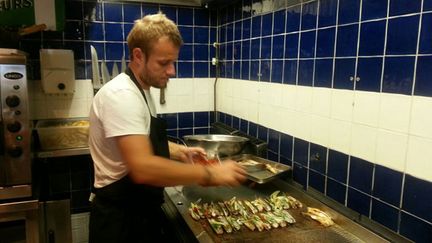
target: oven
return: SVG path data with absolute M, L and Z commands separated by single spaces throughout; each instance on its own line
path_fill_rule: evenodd
M 20 51 L 12 49 L 0 49 L 0 107 L 1 107 L 0 120 L 0 200 L 6 200 L 31 197 L 32 195 L 31 180 L 32 182 L 31 171 L 30 144 L 31 137 L 30 137 L 28 99 L 26 67 L 26 54 Z

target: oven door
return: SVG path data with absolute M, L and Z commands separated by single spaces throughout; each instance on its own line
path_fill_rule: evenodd
M 0 204 L 0 233 L 1 237 L 0 242 L 16 242 L 39 243 L 39 237 L 38 210 L 39 205 L 37 200 L 31 200 L 29 201 L 25 201 L 5 203 Z

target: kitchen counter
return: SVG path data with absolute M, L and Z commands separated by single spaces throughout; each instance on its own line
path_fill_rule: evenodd
M 302 190 L 292 185 L 281 180 L 276 180 L 266 184 L 251 184 L 233 188 L 227 187 L 210 187 L 206 188 L 197 186 L 184 186 L 170 187 L 165 189 L 166 201 L 163 208 L 171 222 L 173 222 L 177 235 L 184 242 L 286 242 L 389 242 L 394 240 L 394 238 L 389 241 L 372 232 L 339 213 L 317 200 L 308 195 Z M 289 195 L 294 197 L 303 203 L 303 211 L 307 206 L 317 208 L 329 214 L 336 224 L 329 227 L 322 227 L 318 222 L 308 219 L 301 215 L 301 209 L 290 209 L 289 211 L 297 221 L 294 225 L 289 225 L 283 228 L 277 228 L 261 232 L 248 230 L 243 225 L 240 231 L 229 234 L 225 233 L 222 235 L 215 234 L 206 220 L 195 221 L 190 215 L 188 210 L 190 203 L 202 199 L 201 203 L 206 202 L 214 202 L 227 200 L 235 196 L 238 199 L 254 199 L 257 197 L 267 197 L 276 190 L 287 193 Z M 405 239 L 396 239 L 402 243 Z

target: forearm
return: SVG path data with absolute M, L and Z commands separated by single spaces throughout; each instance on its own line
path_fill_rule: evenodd
M 181 156 L 182 152 L 185 148 L 185 146 L 184 145 L 180 145 L 172 142 L 170 142 L 168 143 L 169 147 L 170 158 L 174 160 L 181 161 Z

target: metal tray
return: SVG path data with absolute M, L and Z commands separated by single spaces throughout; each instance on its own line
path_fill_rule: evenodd
M 264 164 L 264 166 L 260 167 L 250 168 L 246 168 L 247 175 L 248 179 L 249 179 L 260 184 L 266 183 L 276 178 L 285 172 L 291 170 L 291 166 L 286 165 L 276 162 L 259 157 L 251 154 L 239 154 L 241 155 L 231 156 L 226 158 L 233 160 L 237 162 L 250 159 L 260 163 Z M 269 164 L 280 171 L 277 173 L 273 173 L 266 169 L 265 164 Z

